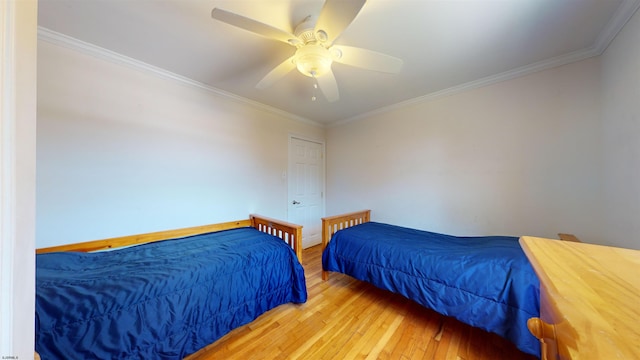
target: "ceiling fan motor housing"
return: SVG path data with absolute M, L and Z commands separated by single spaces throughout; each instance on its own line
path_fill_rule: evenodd
M 317 17 L 310 15 L 297 25 L 294 31 L 294 35 L 299 38 L 302 42 L 304 44 L 314 43 L 320 40 L 316 36 L 315 30 L 315 26 L 317 21 Z

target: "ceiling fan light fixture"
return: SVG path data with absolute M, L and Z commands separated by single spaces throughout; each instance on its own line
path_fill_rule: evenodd
M 329 51 L 321 45 L 317 44 L 308 44 L 298 49 L 295 54 L 294 61 L 299 72 L 308 77 L 319 77 L 330 71 L 333 60 Z
M 289 32 L 234 13 L 216 8 L 212 9 L 212 18 L 262 36 L 283 42 L 296 48 L 296 52 L 274 68 L 256 84 L 256 88 L 263 89 L 285 76 L 295 68 L 303 75 L 314 78 L 314 86 L 320 89 L 327 101 L 332 102 L 339 100 L 339 92 L 336 79 L 331 68 L 334 61 L 343 64 L 381 72 L 395 73 L 399 72 L 402 66 L 402 60 L 387 55 L 364 49 L 347 46 L 334 46 L 333 43 L 354 20 L 365 4 L 367 0 L 325 0 L 319 15 L 309 15 L 295 27 L 293 34 Z M 315 91 L 312 100 L 316 98 Z

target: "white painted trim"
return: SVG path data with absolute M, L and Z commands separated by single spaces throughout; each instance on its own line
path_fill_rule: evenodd
M 0 166 L 0 358 L 32 358 L 34 353 L 35 265 L 35 170 L 36 150 L 35 146 L 36 128 L 36 54 L 37 0 L 25 0 L 21 1 L 0 1 L 0 54 L 2 58 L 0 65 Z
M 38 29 L 38 39 L 56 45 L 71 49 L 96 58 L 143 72 L 168 80 L 176 81 L 182 84 L 206 90 L 220 96 L 233 101 L 242 103 L 277 115 L 286 118 L 320 127 L 324 127 L 324 125 L 307 118 L 296 115 L 265 104 L 242 97 L 203 83 L 146 63 L 123 55 L 118 53 L 39 26 Z
M 317 138 L 306 136 L 305 136 L 291 132 L 287 134 L 290 141 L 292 139 L 290 138 L 295 138 L 306 141 L 318 143 L 319 144 L 325 145 L 324 140 Z
M 618 8 L 609 23 L 605 26 L 604 30 L 600 33 L 593 46 L 597 50 L 598 55 L 602 54 L 617 35 L 640 7 L 640 0 L 624 0 L 622 4 Z
M 0 161 L 2 165 L 0 169 L 0 309 L 0 356 L 10 356 L 15 354 L 14 343 L 14 265 L 13 256 L 15 252 L 16 231 L 15 224 L 16 203 L 15 199 L 16 189 L 16 173 L 15 154 L 16 146 L 15 140 L 16 130 L 16 82 L 15 75 L 16 5 L 14 1 L 0 1 L 0 14 L 2 14 L 0 27 L 2 35 L 0 50 L 2 61 L 0 68 L 0 90 L 2 94 L 0 105 Z

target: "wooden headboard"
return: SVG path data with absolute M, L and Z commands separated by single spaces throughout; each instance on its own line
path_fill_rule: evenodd
M 220 223 L 191 227 L 148 233 L 111 238 L 57 246 L 36 249 L 36 254 L 65 251 L 88 252 L 102 250 L 113 249 L 125 246 L 135 245 L 164 240 L 218 231 L 244 227 L 253 227 L 260 231 L 276 236 L 282 239 L 294 250 L 300 262 L 302 262 L 302 226 L 258 215 L 250 215 L 249 219 Z
M 370 220 L 370 216 L 371 210 L 363 210 L 359 211 L 322 218 L 322 252 L 325 249 L 332 237 L 337 231 L 356 225 L 371 221 Z M 328 280 L 328 272 L 323 270 L 322 273 L 322 280 Z

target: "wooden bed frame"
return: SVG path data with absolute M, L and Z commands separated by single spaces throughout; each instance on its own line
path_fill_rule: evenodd
M 363 210 L 354 212 L 322 218 L 322 252 L 324 253 L 325 248 L 329 243 L 333 235 L 339 230 L 370 221 L 370 216 L 371 210 Z M 322 279 L 327 281 L 329 272 L 322 269 Z
M 271 218 L 251 214 L 249 219 L 192 227 L 134 235 L 77 243 L 36 249 L 36 254 L 54 252 L 69 251 L 86 252 L 110 249 L 182 237 L 230 229 L 245 227 L 253 227 L 260 231 L 279 237 L 286 243 L 291 246 L 300 262 L 302 262 L 302 226 Z
M 371 210 L 363 210 L 359 211 L 322 218 L 322 252 L 326 248 L 332 237 L 337 231 L 356 225 L 371 221 L 370 220 L 370 216 Z M 559 238 L 564 241 L 581 242 L 574 234 L 559 233 Z M 329 273 L 328 271 L 322 270 L 322 279 L 327 281 Z

